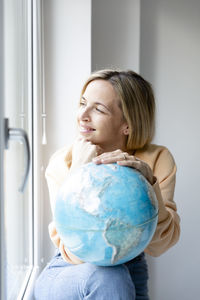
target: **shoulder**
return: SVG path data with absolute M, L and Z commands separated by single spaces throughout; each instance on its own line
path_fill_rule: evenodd
M 67 159 L 69 155 L 71 148 L 71 146 L 65 146 L 56 151 L 50 158 L 48 165 L 46 169 L 45 175 L 47 176 L 52 174 L 52 175 L 56 176 L 56 175 L 64 172 L 64 173 L 68 170 Z
M 174 158 L 172 154 L 168 148 L 164 146 L 153 144 L 149 145 L 143 149 L 136 151 L 135 156 L 149 164 L 155 175 L 158 173 L 162 172 L 163 176 L 167 176 L 167 174 L 174 173 L 176 172 L 176 166 Z
M 65 146 L 59 149 L 55 152 L 53 154 L 50 158 L 49 162 L 57 161 L 59 160 L 63 160 L 67 154 L 70 150 L 70 146 Z
M 174 159 L 170 151 L 167 147 L 159 145 L 153 144 L 151 144 L 146 147 L 142 149 L 137 150 L 135 154 L 137 156 L 142 159 L 143 158 L 147 159 L 151 161 L 154 161 L 166 159 L 170 161 L 172 162 L 170 163 L 174 163 Z

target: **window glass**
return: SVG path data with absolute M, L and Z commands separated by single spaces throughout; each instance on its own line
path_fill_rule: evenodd
M 6 251 L 7 259 L 6 263 L 7 279 L 7 299 L 17 299 L 26 284 L 32 268 L 33 263 L 32 226 L 32 185 L 30 176 L 24 193 L 19 192 L 19 188 L 22 183 L 25 165 L 24 157 L 25 156 L 23 143 L 14 140 L 9 142 L 9 151 L 5 151 L 5 155 L 4 168 L 5 172 L 4 176 L 5 184 L 5 225 Z M 30 143 L 31 139 L 31 102 L 30 79 L 31 73 L 30 71 L 31 65 L 29 61 L 29 26 L 28 5 L 29 1 L 23 0 L 6 0 L 4 3 L 4 47 L 5 63 L 4 68 L 5 91 L 5 117 L 9 119 L 9 127 L 14 128 L 22 128 L 27 132 Z

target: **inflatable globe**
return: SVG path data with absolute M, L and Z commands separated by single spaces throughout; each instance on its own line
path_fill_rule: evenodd
M 156 228 L 158 215 L 158 209 L 157 200 L 152 187 L 144 177 L 135 169 L 114 164 L 103 164 L 97 165 L 93 163 L 88 163 L 71 173 L 66 182 L 61 187 L 57 196 L 54 214 L 54 218 L 57 231 L 66 248 L 70 250 L 73 254 L 83 261 L 92 263 L 101 266 L 108 266 L 117 265 L 129 261 L 141 253 L 146 247 L 151 240 Z

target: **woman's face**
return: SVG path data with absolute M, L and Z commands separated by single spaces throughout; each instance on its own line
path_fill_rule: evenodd
M 118 149 L 126 150 L 127 133 L 126 132 L 128 126 L 125 120 L 124 120 L 122 111 L 119 105 L 120 101 L 112 85 L 107 80 L 100 80 L 95 80 L 89 83 L 84 93 L 80 102 L 80 106 L 77 119 L 78 119 L 79 133 L 83 136 L 85 140 L 89 141 L 93 144 L 98 145 L 105 151 L 112 151 Z

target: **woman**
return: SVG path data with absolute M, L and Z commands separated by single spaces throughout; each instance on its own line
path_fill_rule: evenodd
M 176 169 L 174 159 L 166 147 L 150 144 L 154 133 L 155 111 L 155 104 L 153 92 L 150 84 L 139 75 L 131 71 L 102 70 L 92 74 L 84 85 L 81 96 L 77 119 L 78 123 L 79 134 L 72 147 L 59 150 L 52 157 L 46 171 L 46 176 L 49 189 L 52 212 L 54 212 L 55 198 L 59 188 L 73 170 L 86 163 L 92 161 L 96 164 L 114 163 L 135 168 L 141 172 L 153 187 L 156 194 L 159 206 L 159 215 L 157 228 L 152 240 L 144 252 L 154 256 L 160 255 L 177 242 L 180 234 L 179 219 L 176 210 L 176 205 L 173 200 Z M 147 266 L 144 253 L 125 264 L 111 267 L 98 267 L 88 263 L 83 263 L 68 250 L 58 235 L 54 222 L 49 225 L 50 237 L 57 248 L 58 252 L 39 277 L 35 289 L 35 299 L 68 299 L 72 300 L 79 299 L 116 299 L 130 300 L 139 299 L 148 300 L 147 284 L 148 276 Z

